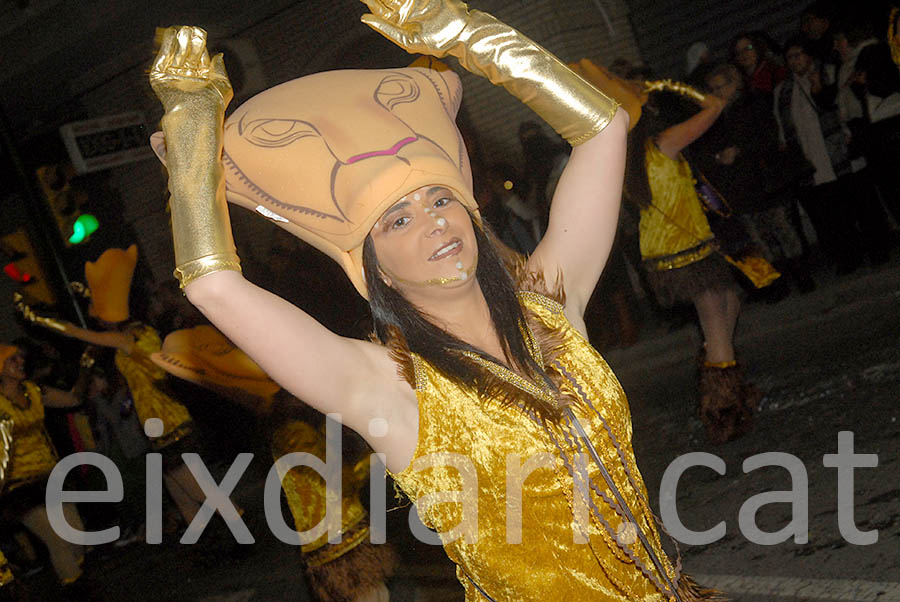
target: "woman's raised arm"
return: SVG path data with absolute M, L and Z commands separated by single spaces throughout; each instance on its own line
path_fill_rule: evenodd
M 725 104 L 719 97 L 707 93 L 699 102 L 702 110 L 688 119 L 668 128 L 659 134 L 656 143 L 662 153 L 674 160 L 682 150 L 701 136 L 714 124 L 723 111 Z
M 86 343 L 130 352 L 133 344 L 133 337 L 128 333 L 116 331 L 96 331 L 82 328 L 70 322 L 37 314 L 30 306 L 24 303 L 24 299 L 20 293 L 14 293 L 13 298 L 14 305 L 26 321 L 33 324 L 53 331 L 67 337 L 74 338 Z
M 626 111 L 619 111 L 610 125 L 586 142 L 574 148 L 557 186 L 552 200 L 547 231 L 528 263 L 542 271 L 550 284 L 560 275 L 563 279 L 566 295 L 566 314 L 570 321 L 584 333 L 583 318 L 584 311 L 608 258 L 615 236 L 621 199 L 625 165 L 628 119 Z
M 323 413 L 340 413 L 342 422 L 365 437 L 369 421 L 374 418 L 383 418 L 390 424 L 407 418 L 394 413 L 394 402 L 414 399 L 411 388 L 397 376 L 397 367 L 384 347 L 372 343 L 340 336 L 328 330 L 305 312 L 281 298 L 253 284 L 234 271 L 222 271 L 210 274 L 187 285 L 185 291 L 187 298 L 205 314 L 221 332 L 258 363 L 264 371 L 289 392 Z
M 189 299 L 229 338 L 240 347 L 285 389 L 324 413 L 340 413 L 345 424 L 364 435 L 369 420 L 378 417 L 399 425 L 403 413 L 392 412 L 398 402 L 415 398 L 411 388 L 397 377 L 396 368 L 385 349 L 370 343 L 338 337 L 296 307 L 243 279 L 233 241 L 224 193 L 222 158 L 224 111 L 233 94 L 220 55 L 210 59 L 206 50 L 206 33 L 199 28 L 183 27 L 165 29 L 160 50 L 150 74 L 150 83 L 166 110 L 162 120 L 165 149 L 156 148 L 167 164 L 177 275 Z

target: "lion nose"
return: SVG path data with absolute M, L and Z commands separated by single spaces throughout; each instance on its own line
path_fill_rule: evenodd
M 346 160 L 346 164 L 352 164 L 365 159 L 373 157 L 386 156 L 392 156 L 397 154 L 403 147 L 416 141 L 417 137 L 411 136 L 403 139 L 394 144 L 390 147 L 385 149 L 373 150 L 358 154 L 351 157 Z

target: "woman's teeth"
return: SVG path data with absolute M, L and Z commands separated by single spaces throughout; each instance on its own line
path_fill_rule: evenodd
M 433 254 L 430 259 L 435 260 L 439 259 L 446 255 L 457 248 L 461 245 L 461 241 L 456 241 L 443 247 Z

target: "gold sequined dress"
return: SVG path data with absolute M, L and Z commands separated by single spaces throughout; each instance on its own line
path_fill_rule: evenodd
M 126 380 L 133 399 L 138 417 L 142 423 L 151 418 L 158 418 L 164 423 L 163 435 L 153 440 L 154 447 L 158 449 L 175 442 L 190 433 L 192 429 L 192 420 L 188 409 L 182 404 L 171 397 L 160 388 L 166 376 L 166 372 L 150 360 L 151 353 L 161 351 L 161 342 L 158 333 L 150 326 L 139 324 L 129 330 L 135 338 L 131 352 L 117 351 L 115 358 L 116 366 Z
M 356 463 L 344 465 L 341 507 L 341 544 L 328 545 L 328 532 L 323 532 L 319 537 L 301 547 L 307 563 L 315 566 L 327 563 L 355 546 L 368 537 L 369 531 L 366 511 L 360 500 L 359 491 L 368 481 L 368 456 Z M 327 496 L 324 478 L 312 468 L 301 466 L 282 472 L 278 465 L 284 491 L 298 531 L 304 532 L 318 525 L 326 515 Z M 287 420 L 273 432 L 271 448 L 274 460 L 291 453 L 304 452 L 315 456 L 324 462 L 326 458 L 326 441 L 323 433 L 305 422 L 298 420 Z
M 641 210 L 639 226 L 639 239 L 641 255 L 648 274 L 648 280 L 659 302 L 665 306 L 681 302 L 689 302 L 702 291 L 713 288 L 726 288 L 733 283 L 727 263 L 716 251 L 715 238 L 695 188 L 695 181 L 690 166 L 683 156 L 673 159 L 665 155 L 651 138 L 645 144 L 645 162 L 652 202 Z
M 387 581 L 394 572 L 397 562 L 396 554 L 391 546 L 370 544 L 368 513 L 362 504 L 360 494 L 367 486 L 369 473 L 369 457 L 367 448 L 343 458 L 340 527 L 340 541 L 329 543 L 327 528 L 316 539 L 300 546 L 308 586 L 314 594 L 313 598 L 325 601 L 342 600 L 354 600 L 365 594 L 372 588 Z M 297 532 L 306 532 L 321 524 L 325 517 L 329 496 L 324 477 L 308 466 L 297 466 L 288 470 L 277 461 L 285 455 L 300 452 L 311 454 L 323 462 L 327 460 L 325 433 L 302 420 L 288 418 L 273 431 L 271 448 Z
M 651 206 L 642 209 L 639 228 L 641 257 L 646 260 L 655 260 L 655 268 L 659 270 L 682 267 L 706 257 L 712 250 L 710 246 L 713 235 L 694 186 L 695 182 L 690 166 L 682 156 L 673 159 L 665 155 L 652 140 L 647 140 L 645 159 L 652 200 Z
M 24 485 L 38 482 L 47 477 L 58 461 L 58 455 L 50 439 L 44 423 L 44 407 L 41 401 L 41 390 L 34 382 L 23 381 L 24 391 L 29 403 L 24 409 L 0 394 L 0 415 L 5 414 L 13 419 L 12 438 L 12 452 L 7 472 L 6 482 L 3 488 L 3 493 L 9 493 Z
M 503 601 L 587 600 L 660 602 L 668 599 L 665 582 L 621 515 L 609 502 L 613 496 L 593 462 L 574 462 L 578 450 L 571 425 L 542 424 L 518 408 L 480 397 L 477 392 L 453 382 L 416 354 L 410 353 L 419 407 L 419 440 L 410 466 L 393 476 L 397 485 L 415 504 L 424 524 L 440 533 L 446 552 L 457 566 L 457 577 L 465 589 L 467 602 L 490 600 Z M 550 332 L 558 343 L 552 358 L 535 343 L 530 348 L 547 371 L 558 371 L 570 397 L 578 401 L 572 407 L 665 568 L 668 579 L 677 584 L 681 578 L 662 550 L 642 479 L 631 448 L 632 430 L 629 408 L 624 392 L 608 365 L 564 316 L 561 303 L 534 292 L 521 292 L 519 298 L 533 331 Z M 508 493 L 507 481 L 521 482 L 521 496 Z M 573 528 L 573 502 L 584 511 Z M 471 491 L 476 504 L 466 502 L 460 491 Z M 521 530 L 510 518 L 521 512 Z M 587 543 L 574 543 L 577 531 Z

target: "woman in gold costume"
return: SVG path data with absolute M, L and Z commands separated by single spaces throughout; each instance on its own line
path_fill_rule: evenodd
M 206 497 L 180 456 L 182 451 L 190 451 L 189 437 L 193 429 L 192 418 L 187 408 L 168 394 L 162 386 L 166 373 L 149 359 L 151 354 L 160 350 L 161 342 L 158 332 L 151 326 L 130 320 L 129 302 L 130 290 L 137 259 L 137 246 L 132 244 L 128 249 L 107 249 L 96 261 L 85 263 L 85 277 L 90 304 L 90 314 L 103 326 L 103 330 L 89 330 L 68 322 L 37 315 L 19 300 L 18 307 L 28 321 L 61 334 L 94 345 L 115 349 L 115 365 L 124 378 L 131 394 L 138 417 L 143 426 L 150 419 L 158 420 L 161 430 L 149 432 L 153 449 L 162 453 L 164 466 L 163 480 L 185 523 L 190 524 Z
M 9 461 L 6 467 L 5 479 L 1 479 L 0 515 L 6 520 L 19 522 L 46 545 L 54 571 L 63 586 L 72 586 L 82 574 L 83 550 L 81 546 L 67 541 L 58 535 L 51 525 L 45 505 L 45 491 L 47 478 L 59 459 L 44 425 L 44 406 L 63 408 L 78 406 L 80 402 L 72 393 L 49 387 L 41 387 L 26 379 L 24 354 L 18 347 L 0 344 L 0 417 L 6 416 L 12 423 L 9 441 Z M 77 508 L 72 503 L 62 503 L 65 520 L 73 528 L 82 530 L 83 526 Z M 4 558 L 0 555 L 0 582 L 10 577 Z
M 712 231 L 696 188 L 695 175 L 681 152 L 711 127 L 724 109 L 725 102 L 713 94 L 705 95 L 676 81 L 648 82 L 651 92 L 672 92 L 688 97 L 701 109 L 682 121 L 672 115 L 679 110 L 673 96 L 652 94 L 642 120 L 631 136 L 626 190 L 629 198 L 640 205 L 639 242 L 649 282 L 661 305 L 670 306 L 679 303 L 693 304 L 698 316 L 704 342 L 701 354 L 699 415 L 711 442 L 721 443 L 740 436 L 749 429 L 760 395 L 745 379 L 741 367 L 736 363 L 733 340 L 740 304 L 730 267 Z M 763 266 L 761 284 L 767 284 L 778 275 L 767 262 L 757 258 L 758 265 Z M 733 161 L 733 156 L 719 159 L 726 162 Z
M 208 58 L 203 30 L 189 27 L 167 29 L 149 79 L 165 110 L 154 148 L 168 166 L 177 275 L 189 300 L 286 390 L 324 413 L 334 413 L 380 453 L 399 487 L 413 500 L 424 523 L 438 532 L 469 600 L 697 600 L 715 595 L 696 586 L 665 555 L 631 446 L 631 422 L 625 395 L 608 366 L 586 340 L 583 312 L 612 245 L 622 188 L 628 116 L 610 99 L 518 31 L 456 0 L 368 0 L 364 22 L 410 52 L 458 58 L 463 67 L 503 86 L 523 101 L 575 147 L 554 195 L 547 233 L 531 257 L 506 264 L 478 216 L 467 155 L 454 121 L 461 99 L 460 78 L 431 59 L 419 59 L 412 68 L 325 72 L 287 82 L 255 96 L 224 120 L 225 108 L 232 95 L 221 57 Z M 376 328 L 373 342 L 338 337 L 294 306 L 243 279 L 227 219 L 226 198 L 265 216 L 334 258 L 371 306 Z

